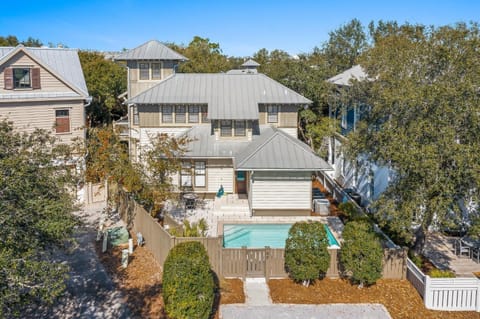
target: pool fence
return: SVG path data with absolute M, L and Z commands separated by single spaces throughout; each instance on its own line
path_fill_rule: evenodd
M 140 232 L 145 240 L 145 245 L 152 253 L 156 260 L 162 267 L 171 248 L 180 243 L 190 241 L 201 242 L 206 249 L 213 270 L 219 277 L 232 278 L 260 277 L 271 278 L 288 278 L 285 268 L 284 248 L 223 248 L 223 236 L 211 237 L 180 237 L 172 236 L 164 227 L 180 227 L 166 215 L 163 221 L 164 226 L 160 224 L 158 220 L 152 217 L 148 212 L 125 193 L 120 196 L 119 211 L 122 219 L 127 223 L 129 229 L 136 233 Z M 406 251 L 402 249 L 385 248 L 384 252 L 383 279 L 406 279 Z M 330 265 L 325 277 L 335 278 L 339 277 L 341 273 L 339 262 L 339 249 L 328 249 L 330 256 Z

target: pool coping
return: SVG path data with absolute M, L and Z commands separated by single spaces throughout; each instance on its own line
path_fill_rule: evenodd
M 225 224 L 293 224 L 299 221 L 319 221 L 328 226 L 331 232 L 335 239 L 340 245 L 340 247 L 336 245 L 332 245 L 327 248 L 332 249 L 340 249 L 341 245 L 343 241 L 341 235 L 343 231 L 343 224 L 338 217 L 326 216 L 284 216 L 280 217 L 274 216 L 258 216 L 256 217 L 250 217 L 249 219 L 219 220 L 217 223 L 217 233 L 218 237 L 223 237 L 224 227 Z

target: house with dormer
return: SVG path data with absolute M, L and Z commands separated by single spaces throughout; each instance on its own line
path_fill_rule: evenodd
M 330 169 L 330 166 L 297 137 L 298 110 L 309 106 L 313 102 L 256 70 L 259 64 L 251 60 L 242 65 L 242 69 L 219 73 L 196 74 L 175 72 L 175 63 L 185 58 L 166 49 L 160 44 L 151 41 L 117 57 L 116 60 L 126 60 L 130 64 L 129 75 L 130 94 L 127 101 L 131 115 L 129 119 L 130 131 L 130 154 L 133 160 L 141 160 L 142 151 L 148 148 L 152 138 L 159 134 L 165 133 L 175 136 L 185 136 L 189 138 L 188 150 L 182 159 L 182 169 L 172 180 L 179 190 L 187 188 L 205 198 L 213 198 L 220 188 L 226 193 L 244 195 L 247 199 L 252 216 L 303 216 L 309 216 L 312 210 L 312 193 L 311 178 L 313 172 Z M 152 78 L 157 62 L 169 70 L 160 72 L 161 79 Z M 140 90 L 138 82 L 142 73 L 147 84 Z M 149 55 L 156 50 L 157 56 Z
M 51 48 L 25 47 L 20 45 L 16 47 L 0 47 L 0 120 L 6 120 L 12 122 L 15 129 L 29 133 L 33 132 L 36 128 L 46 130 L 59 139 L 61 143 L 71 144 L 74 139 L 85 139 L 85 107 L 91 99 L 89 96 L 78 55 L 77 50 L 65 48 Z

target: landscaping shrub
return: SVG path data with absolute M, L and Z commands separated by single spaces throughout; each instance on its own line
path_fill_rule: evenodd
M 326 231 L 323 224 L 319 222 L 297 222 L 290 228 L 285 247 L 285 263 L 286 269 L 292 279 L 297 282 L 302 282 L 305 286 L 309 285 L 311 281 L 316 279 L 327 272 L 330 262 L 330 255 L 327 249 L 328 245 L 328 240 Z
M 350 202 L 345 202 L 347 203 L 343 203 L 339 204 L 338 209 L 342 211 L 345 219 L 348 221 L 367 219 L 368 221 L 368 217 L 360 212 L 354 204 Z
M 381 277 L 382 273 L 383 251 L 380 240 L 369 223 L 362 221 L 353 221 L 346 224 L 343 233 L 344 242 L 340 254 L 340 260 L 346 272 L 353 282 L 359 283 L 361 288 L 365 284 L 370 285 L 374 283 Z
M 163 293 L 165 308 L 169 318 L 176 319 L 199 318 L 197 319 L 209 318 L 212 311 L 215 287 L 213 274 L 210 267 L 208 256 L 204 247 L 200 242 L 186 242 L 177 245 L 170 251 L 164 264 L 163 283 Z
M 432 278 L 454 278 L 456 277 L 454 273 L 452 271 L 446 270 L 432 269 L 429 273 L 428 275 Z

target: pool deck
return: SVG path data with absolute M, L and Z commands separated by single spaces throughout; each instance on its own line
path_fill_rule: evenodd
M 168 203 L 166 208 L 170 215 L 179 223 L 186 219 L 191 223 L 196 223 L 202 218 L 207 222 L 208 226 L 207 236 L 214 237 L 223 234 L 223 224 L 239 223 L 246 224 L 253 223 L 294 223 L 300 221 L 319 221 L 328 225 L 337 239 L 341 244 L 342 240 L 343 224 L 339 218 L 334 216 L 325 217 L 323 216 L 251 216 L 248 204 L 248 200 L 235 194 L 227 194 L 220 199 L 210 200 L 204 200 L 200 202 L 195 209 L 186 209 L 172 202 Z

